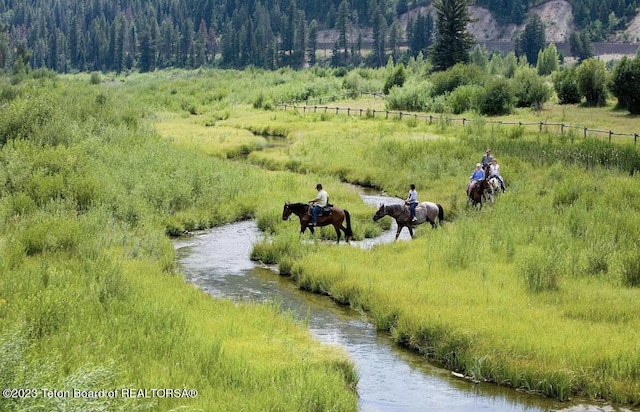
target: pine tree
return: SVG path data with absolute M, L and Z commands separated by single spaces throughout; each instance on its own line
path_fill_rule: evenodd
M 343 0 L 340 4 L 337 15 L 336 19 L 336 23 L 335 27 L 338 32 L 338 48 L 344 51 L 344 59 L 346 62 L 348 55 L 348 34 L 350 22 L 349 11 L 349 5 L 347 0 Z
M 318 33 L 318 26 L 317 22 L 314 18 L 309 25 L 309 30 L 307 42 L 307 48 L 306 52 L 307 56 L 307 61 L 310 66 L 314 66 L 316 63 L 317 39 Z
M 469 60 L 469 51 L 475 43 L 475 38 L 467 30 L 467 24 L 472 21 L 469 9 L 470 0 L 435 0 L 434 5 L 436 12 L 436 39 L 430 50 L 430 58 L 435 71 L 442 71 L 447 69 L 458 63 L 467 63 Z
M 529 63 L 534 66 L 537 65 L 538 54 L 545 46 L 546 41 L 544 25 L 538 15 L 534 15 L 527 24 L 523 32 L 516 43 L 516 53 L 518 56 L 525 55 Z

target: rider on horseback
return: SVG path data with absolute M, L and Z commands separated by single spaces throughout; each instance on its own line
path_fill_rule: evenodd
M 485 176 L 485 173 L 482 167 L 482 163 L 477 163 L 474 171 L 470 177 L 470 181 L 467 185 L 467 193 L 469 196 L 472 190 L 479 181 L 484 180 Z
M 495 177 L 499 181 L 501 188 L 502 192 L 506 192 L 504 181 L 500 174 L 500 167 L 498 163 L 497 164 L 497 159 L 493 158 L 490 166 L 489 177 L 490 178 Z
M 313 204 L 312 213 L 312 223 L 309 224 L 317 227 L 318 215 L 322 209 L 328 205 L 329 201 L 329 196 L 327 192 L 323 188 L 321 184 L 317 184 L 316 188 L 318 191 L 317 196 L 313 199 L 308 202 Z
M 411 215 L 411 219 L 412 223 L 417 221 L 415 210 L 418 203 L 418 196 L 417 192 L 415 188 L 415 184 L 410 184 L 410 188 L 407 199 L 405 200 L 405 204 L 409 206 Z

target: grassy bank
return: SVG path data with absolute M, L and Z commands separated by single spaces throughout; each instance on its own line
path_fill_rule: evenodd
M 4 83 L 5 96 L 10 96 L 0 116 L 0 134 L 4 143 L 0 151 L 0 213 L 3 231 L 0 241 L 0 381 L 3 388 L 35 389 L 31 397 L 1 398 L 0 410 L 44 409 L 85 410 L 110 409 L 173 410 L 179 408 L 202 410 L 355 410 L 357 376 L 343 351 L 320 344 L 277 307 L 214 300 L 189 285 L 175 272 L 173 248 L 167 234 L 175 234 L 254 216 L 266 225 L 280 217 L 282 203 L 264 205 L 273 188 L 288 194 L 291 186 L 312 186 L 315 179 L 274 172 L 209 157 L 161 137 L 146 126 L 151 111 L 138 100 L 131 100 L 133 91 L 115 81 L 91 87 L 87 76 L 51 77 L 15 84 Z M 183 396 L 140 396 L 124 395 L 122 390 L 172 390 Z M 74 397 L 73 390 L 115 391 L 116 396 Z M 48 397 L 45 389 L 58 391 L 58 396 Z

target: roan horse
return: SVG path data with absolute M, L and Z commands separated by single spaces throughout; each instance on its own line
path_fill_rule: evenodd
M 441 226 L 444 219 L 444 212 L 441 205 L 433 202 L 422 202 L 417 205 L 415 210 L 417 221 L 412 223 L 409 208 L 401 204 L 386 205 L 382 204 L 374 215 L 372 220 L 376 221 L 388 215 L 395 219 L 398 227 L 395 238 L 397 240 L 403 227 L 407 227 L 412 238 L 414 237 L 413 228 L 417 225 L 421 224 L 427 221 L 431 224 L 433 229 L 438 228 L 434 218 L 438 217 L 438 222 Z
M 341 231 L 344 232 L 345 239 L 348 244 L 350 237 L 352 240 L 353 236 L 351 225 L 350 216 L 348 210 L 333 206 L 330 214 L 326 215 L 322 212 L 318 217 L 317 226 L 324 226 L 333 225 L 337 236 L 337 242 L 339 243 L 341 236 Z M 293 203 L 285 202 L 281 219 L 286 220 L 293 214 L 298 215 L 300 222 L 300 234 L 303 234 L 308 227 L 311 233 L 314 234 L 314 227 L 309 225 L 312 220 L 309 204 L 303 203 Z M 346 219 L 346 227 L 342 225 Z

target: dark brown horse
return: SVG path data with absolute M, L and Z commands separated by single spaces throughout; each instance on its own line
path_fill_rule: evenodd
M 489 166 L 487 164 L 484 169 L 485 173 L 484 179 L 475 182 L 472 188 L 468 192 L 468 197 L 470 202 L 472 206 L 476 207 L 477 209 L 481 209 L 483 202 L 489 198 L 490 193 L 492 189 L 488 181 Z
M 353 236 L 351 225 L 350 216 L 348 210 L 333 206 L 330 214 L 326 215 L 322 213 L 318 216 L 317 226 L 323 227 L 324 226 L 333 225 L 337 236 L 337 242 L 339 243 L 341 236 L 341 231 L 344 232 L 345 238 L 348 244 L 350 237 L 352 240 Z M 314 227 L 309 225 L 312 220 L 309 204 L 303 203 L 293 203 L 285 202 L 281 219 L 286 220 L 293 214 L 298 215 L 300 222 L 300 233 L 303 234 L 308 227 L 311 233 L 314 234 Z M 342 225 L 346 219 L 346 227 Z

